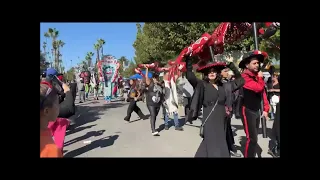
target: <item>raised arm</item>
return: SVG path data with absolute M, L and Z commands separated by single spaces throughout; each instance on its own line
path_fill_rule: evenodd
M 186 77 L 189 82 L 193 87 L 194 88 L 196 87 L 199 80 L 197 79 L 195 75 L 192 71 L 192 63 L 190 59 L 189 58 L 188 56 L 185 61 L 186 61 L 186 67 L 187 71 L 186 73 Z
M 238 69 L 234 64 L 235 63 L 231 62 L 228 65 L 228 66 L 230 69 L 231 70 L 232 70 L 235 76 L 235 80 L 231 82 L 232 92 L 234 92 L 240 88 L 245 84 L 245 80 L 244 79 L 241 75 Z
M 257 81 L 256 81 L 247 74 L 245 73 L 243 73 L 242 76 L 243 77 L 245 81 L 245 85 L 243 87 L 250 90 L 255 92 L 258 93 L 263 91 L 265 86 L 265 84 L 263 78 L 259 76 L 258 77 Z
M 149 86 L 151 82 L 151 81 L 148 76 L 148 68 L 146 67 L 145 66 L 146 70 L 145 77 L 146 81 L 146 85 Z

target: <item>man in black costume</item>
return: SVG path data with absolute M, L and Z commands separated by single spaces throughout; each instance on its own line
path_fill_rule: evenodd
M 241 109 L 242 117 L 241 117 L 246 135 L 246 144 L 244 154 L 244 158 L 251 157 L 255 157 L 258 151 L 261 151 L 261 148 L 258 144 L 258 127 L 259 129 L 261 115 L 268 119 L 269 105 L 266 94 L 265 89 L 265 83 L 263 78 L 263 74 L 260 70 L 260 64 L 264 62 L 264 57 L 260 51 L 256 50 L 251 53 L 239 63 L 239 68 L 244 69 L 242 76 L 245 81 L 245 83 L 242 89 L 243 96 Z M 261 101 L 263 101 L 263 109 L 261 109 Z

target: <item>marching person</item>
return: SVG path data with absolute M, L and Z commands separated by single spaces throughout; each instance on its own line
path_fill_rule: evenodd
M 81 103 L 85 102 L 85 86 L 83 78 L 80 78 L 80 81 L 77 83 L 78 87 L 79 99 L 79 103 Z
M 273 123 L 271 140 L 270 140 L 269 144 L 269 148 L 268 153 L 274 157 L 280 157 L 280 74 L 277 78 L 278 86 L 279 84 L 279 89 L 272 90 L 272 92 L 278 92 L 278 95 L 279 101 L 276 105 L 275 118 Z
M 232 86 L 231 79 L 234 74 L 229 68 L 224 68 L 221 72 L 223 87 L 225 89 L 226 99 L 225 104 L 226 108 L 226 112 L 227 112 L 225 121 L 226 125 L 226 137 L 228 148 L 230 152 L 231 155 L 237 157 L 241 157 L 241 155 L 237 153 L 237 151 L 235 147 L 235 143 L 232 129 L 231 124 L 231 120 L 233 113 L 233 105 L 235 101 L 235 95 L 233 92 Z
M 174 122 L 175 130 L 182 131 L 183 131 L 183 128 L 180 126 L 178 116 L 178 103 L 177 94 L 176 90 L 175 85 L 172 81 L 169 80 L 169 72 L 164 72 L 163 81 L 164 79 L 164 96 L 163 107 L 166 109 L 163 109 L 164 113 L 165 130 L 168 130 L 169 128 L 169 115 L 171 115 L 172 114 L 174 118 Z M 171 86 L 170 84 L 171 82 Z
M 183 92 L 183 103 L 185 115 L 185 121 L 186 123 L 188 119 L 188 115 L 190 110 L 191 100 L 192 97 L 194 92 L 193 88 L 189 81 L 186 79 L 185 74 L 184 72 L 183 75 L 179 78 L 178 85 L 179 89 Z M 191 119 L 191 121 L 188 121 L 191 124 L 193 124 Z
M 124 120 L 129 122 L 131 117 L 131 115 L 133 111 L 136 112 L 141 119 L 147 119 L 145 115 L 142 113 L 141 109 L 137 106 L 137 102 L 141 97 L 141 93 L 139 87 L 137 87 L 136 80 L 130 79 L 130 83 L 131 89 L 130 87 L 128 99 L 130 103 L 127 110 L 127 115 L 124 119 Z
M 260 70 L 260 64 L 264 62 L 264 57 L 260 51 L 255 50 L 251 53 L 239 63 L 239 68 L 244 69 L 242 76 L 244 78 L 245 82 L 242 93 L 243 93 L 242 109 L 242 120 L 244 128 L 246 135 L 246 144 L 244 154 L 244 158 L 252 157 L 254 158 L 258 151 L 262 151 L 258 143 L 258 130 L 260 123 L 260 119 L 261 113 L 268 120 L 269 105 L 266 94 L 265 89 L 265 83 L 263 78 L 263 74 Z M 261 109 L 261 101 L 263 101 L 263 109 Z
M 159 132 L 157 131 L 155 127 L 156 123 L 156 119 L 160 109 L 160 107 L 162 103 L 163 95 L 162 96 L 163 90 L 159 80 L 159 73 L 155 72 L 153 74 L 152 79 L 149 79 L 148 74 L 148 69 L 145 65 L 146 71 L 145 73 L 146 85 L 148 89 L 146 95 L 146 102 L 148 109 L 150 113 L 150 122 L 152 134 L 154 136 L 159 136 Z
M 192 67 L 191 60 L 187 58 L 186 60 L 187 72 L 186 76 L 191 85 L 195 88 L 194 94 L 192 98 L 189 117 L 193 119 L 198 116 L 198 112 L 203 105 L 203 116 L 202 120 L 203 134 L 203 139 L 194 157 L 230 157 L 230 152 L 228 149 L 226 138 L 225 122 L 226 116 L 226 110 L 225 106 L 226 100 L 226 95 L 225 90 L 221 81 L 221 70 L 227 67 L 225 63 L 211 62 L 204 66 L 197 69 L 198 72 L 202 72 L 204 75 L 204 80 L 197 79 L 195 75 L 192 71 Z M 229 62 L 227 66 L 234 72 L 235 76 L 235 80 L 231 82 L 231 91 L 233 92 L 243 86 L 244 80 L 236 67 L 233 62 Z
M 280 86 L 278 81 L 279 73 L 277 73 L 275 72 L 272 76 L 272 82 L 271 86 L 268 90 L 269 100 L 271 101 L 269 101 L 271 105 L 271 119 L 273 120 L 275 116 L 276 110 L 276 106 L 279 101 L 280 91 Z

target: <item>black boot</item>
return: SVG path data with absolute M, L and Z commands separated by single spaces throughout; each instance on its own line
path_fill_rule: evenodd
M 141 110 L 137 113 L 139 117 L 139 118 L 145 120 L 149 118 L 143 114 Z
M 124 120 L 129 122 L 131 117 L 130 116 L 126 116 L 124 119 Z

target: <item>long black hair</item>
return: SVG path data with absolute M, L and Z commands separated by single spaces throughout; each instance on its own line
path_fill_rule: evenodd
M 209 72 L 216 72 L 216 77 L 214 81 L 215 84 L 219 86 L 222 86 L 222 79 L 221 70 L 217 70 L 216 68 L 212 68 L 208 70 L 209 71 L 204 72 L 203 80 L 208 83 L 210 83 L 210 81 L 208 77 Z

